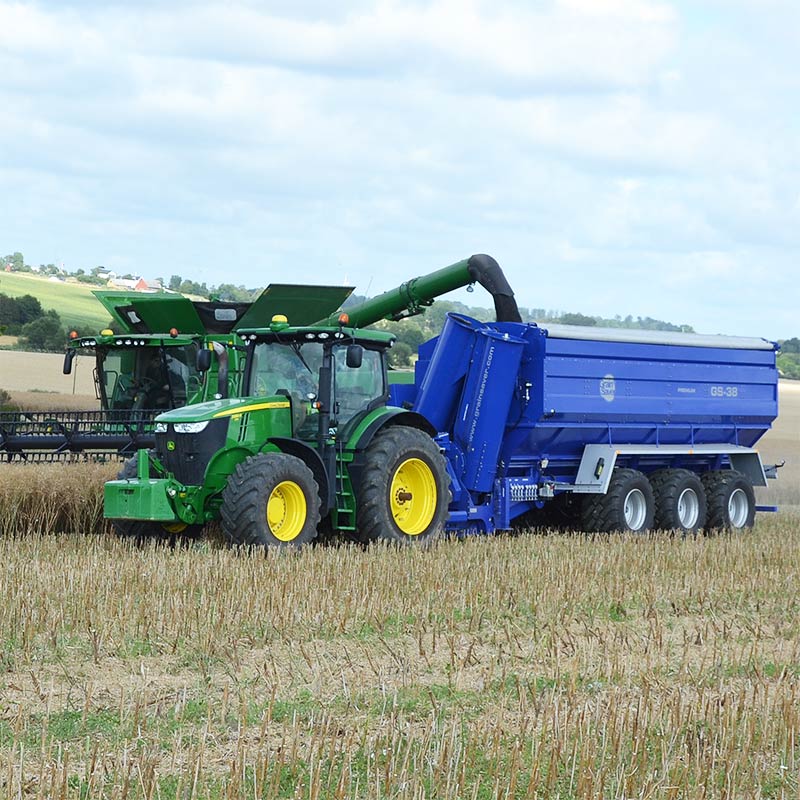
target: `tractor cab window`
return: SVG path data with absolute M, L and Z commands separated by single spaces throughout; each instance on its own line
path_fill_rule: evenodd
M 250 395 L 257 397 L 283 395 L 290 399 L 294 434 L 299 438 L 313 438 L 316 426 L 311 403 L 319 393 L 319 372 L 322 361 L 322 344 L 315 342 L 298 342 L 282 343 L 271 342 L 258 344 L 254 349 L 250 377 Z
M 271 396 L 282 394 L 307 401 L 309 394 L 317 395 L 319 374 L 322 358 L 322 345 L 316 342 L 298 343 L 280 343 L 271 342 L 258 344 L 254 349 L 250 380 L 250 396 Z
M 371 403 L 385 394 L 385 385 L 382 352 L 374 350 L 364 349 L 361 366 L 357 368 L 349 368 L 346 362 L 347 346 L 340 346 L 334 349 L 334 395 L 337 425 L 342 426 L 358 414 L 367 410 Z

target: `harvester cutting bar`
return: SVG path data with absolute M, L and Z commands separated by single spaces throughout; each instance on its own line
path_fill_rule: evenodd
M 141 448 L 150 448 L 154 445 L 153 418 L 161 411 L 149 409 L 128 410 L 33 412 L 0 412 L 0 458 L 7 461 L 15 460 L 40 462 L 84 459 L 74 457 L 79 454 L 85 456 L 85 460 L 103 460 L 110 455 L 128 456 Z

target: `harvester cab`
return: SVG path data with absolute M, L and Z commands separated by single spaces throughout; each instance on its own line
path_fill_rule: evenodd
M 64 371 L 67 375 L 71 370 L 74 357 L 79 352 L 95 358 L 94 379 L 96 394 L 102 409 L 121 412 L 141 409 L 166 410 L 206 399 L 209 384 L 197 367 L 198 353 L 205 344 L 204 337 L 181 335 L 168 336 L 147 334 L 119 335 L 106 328 L 98 336 L 77 337 L 71 341 L 65 359 Z M 219 387 L 212 387 L 212 391 L 218 393 Z

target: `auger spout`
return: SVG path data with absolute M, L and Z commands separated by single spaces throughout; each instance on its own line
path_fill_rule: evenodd
M 430 306 L 436 298 L 449 292 L 477 282 L 493 296 L 497 321 L 506 322 L 522 322 L 513 292 L 501 268 L 495 259 L 486 254 L 477 254 L 429 274 L 412 279 L 389 291 L 346 309 L 350 326 L 356 328 L 365 327 L 383 319 L 397 320 L 423 312 L 425 307 Z M 335 325 L 338 319 L 338 312 L 314 324 L 321 326 Z

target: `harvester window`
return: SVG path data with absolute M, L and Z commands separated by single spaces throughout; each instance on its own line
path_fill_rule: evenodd
M 200 384 L 196 368 L 196 344 L 186 346 L 117 348 L 98 354 L 98 369 L 107 407 L 120 410 L 139 409 L 168 409 L 185 405 L 189 394 L 198 391 Z

